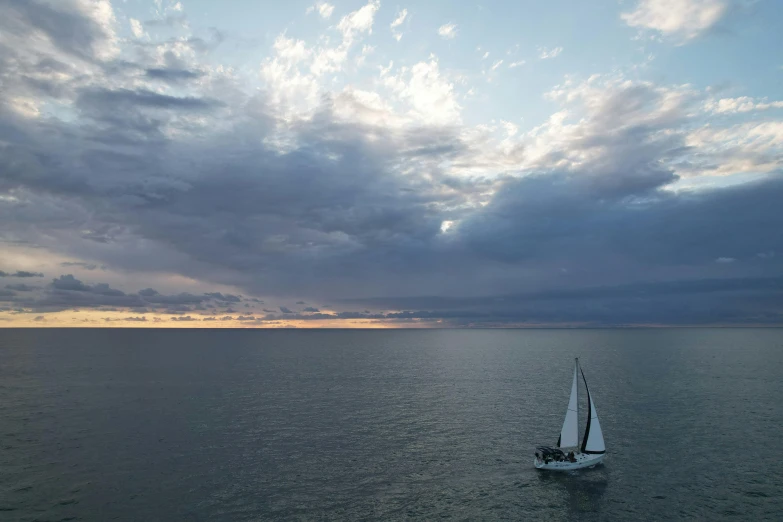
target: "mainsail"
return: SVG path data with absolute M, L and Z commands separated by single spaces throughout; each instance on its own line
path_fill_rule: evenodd
M 601 454 L 605 453 L 605 444 L 600 424 L 595 406 L 591 397 L 584 373 L 581 371 L 587 392 L 588 402 L 588 408 L 587 423 L 581 448 L 581 453 L 592 454 Z
M 562 448 L 575 447 L 579 445 L 578 436 L 578 397 L 577 384 L 578 380 L 577 376 L 578 358 L 575 365 L 572 387 L 568 407 L 557 445 Z

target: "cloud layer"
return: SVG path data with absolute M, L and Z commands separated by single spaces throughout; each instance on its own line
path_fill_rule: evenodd
M 375 0 L 348 14 L 320 1 L 307 11 L 334 22 L 328 39 L 307 42 L 281 34 L 251 75 L 221 65 L 214 56 L 227 37 L 218 31 L 190 32 L 182 9 L 165 11 L 179 21 L 167 25 L 177 36 L 154 39 L 136 19 L 122 32 L 110 2 L 10 2 L 0 5 L 0 218 L 4 243 L 23 252 L 35 247 L 57 258 L 60 272 L 29 286 L 9 281 L 0 299 L 9 311 L 39 313 L 79 309 L 122 311 L 124 320 L 144 322 L 143 313 L 176 315 L 177 321 L 226 319 L 248 322 L 361 320 L 406 323 L 421 321 L 460 325 L 517 324 L 780 323 L 781 260 L 783 128 L 781 101 L 723 96 L 689 85 L 655 83 L 618 72 L 566 78 L 543 96 L 554 109 L 549 118 L 524 131 L 508 120 L 468 125 L 462 112 L 468 85 L 433 55 L 412 63 L 378 65 L 368 84 L 333 87 L 333 76 L 367 68 L 374 49 L 369 42 L 381 5 Z M 649 0 L 622 16 L 624 23 L 690 39 L 715 24 L 725 12 L 724 2 L 703 0 L 679 3 L 677 9 Z M 165 292 L 130 283 L 154 275 L 163 281 L 198 281 L 205 290 Z M 405 9 L 387 14 L 397 41 L 409 14 Z M 0 277 L 44 277 L 36 271 L 6 266 Z M 85 270 L 112 277 L 111 283 L 84 282 Z M 558 57 L 563 47 L 530 50 L 541 59 Z M 434 31 L 447 40 L 458 34 L 451 22 Z M 496 59 L 491 72 L 509 69 Z M 315 306 L 293 306 L 302 297 Z

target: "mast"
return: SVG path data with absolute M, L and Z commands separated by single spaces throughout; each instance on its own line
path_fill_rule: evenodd
M 605 453 L 605 444 L 601 428 L 596 409 L 589 391 L 584 373 L 580 369 L 587 393 L 588 403 L 587 423 L 581 447 L 581 452 L 588 454 L 601 454 Z
M 578 425 L 578 358 L 575 361 L 575 365 L 571 391 L 567 410 L 561 431 L 557 446 L 563 448 L 579 446 Z

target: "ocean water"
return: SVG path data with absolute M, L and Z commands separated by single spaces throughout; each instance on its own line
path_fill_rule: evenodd
M 118 520 L 170 521 L 243 520 L 657 520 L 668 519 L 731 520 L 783 520 L 783 330 L 763 329 L 268 331 L 238 330 L 5 330 L 0 330 L 0 520 Z M 574 356 L 579 356 L 603 427 L 607 448 L 605 465 L 568 474 L 541 473 L 531 465 L 535 445 L 555 444 L 566 409 Z

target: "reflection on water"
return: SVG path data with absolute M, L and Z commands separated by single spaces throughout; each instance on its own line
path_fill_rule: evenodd
M 594 469 L 586 469 L 567 472 L 557 472 L 539 471 L 538 476 L 539 483 L 542 489 L 553 492 L 556 497 L 564 500 L 567 504 L 570 515 L 580 515 L 588 513 L 599 514 L 602 506 L 601 502 L 609 484 L 609 469 L 602 464 L 598 464 Z

